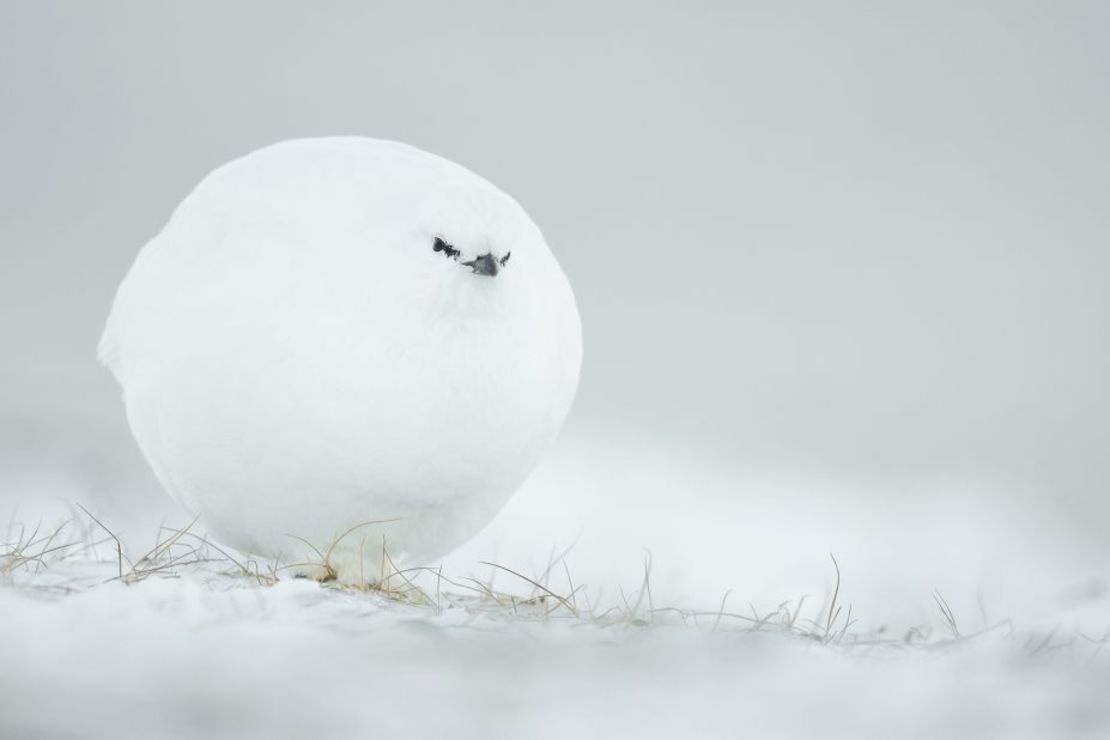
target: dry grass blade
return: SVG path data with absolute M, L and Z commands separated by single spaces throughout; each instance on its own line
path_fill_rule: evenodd
M 49 535 L 39 538 L 37 535 L 41 528 L 41 523 L 35 527 L 30 536 L 26 536 L 26 529 L 20 525 L 19 532 L 19 537 L 13 542 L 7 544 L 8 551 L 2 555 L 3 560 L 0 564 L 0 574 L 8 574 L 23 566 L 34 564 L 37 570 L 48 566 L 44 556 L 71 548 L 79 543 L 72 542 L 53 545 L 55 540 L 68 523 L 64 522 L 54 529 Z M 37 545 L 39 550 L 32 551 Z
M 490 566 L 504 571 L 525 581 L 554 598 L 558 601 L 575 616 L 578 616 L 578 612 L 572 604 L 563 597 L 536 581 L 525 576 L 514 570 L 498 564 L 486 561 L 481 561 L 481 564 Z
M 118 572 L 118 577 L 121 581 L 124 577 L 123 566 L 123 562 L 126 558 L 121 542 L 118 536 L 81 504 L 77 502 L 76 506 L 82 510 L 87 515 L 114 540 L 117 550 Z M 134 564 L 128 559 L 128 565 L 133 568 Z
M 154 562 L 163 554 L 167 552 L 181 539 L 186 536 L 199 519 L 194 517 L 187 526 L 179 530 L 170 530 L 174 533 L 170 538 L 156 542 L 153 548 L 136 561 L 136 566 L 141 565 L 145 562 Z M 159 534 L 167 529 L 164 525 L 159 527 Z
M 413 572 L 414 569 L 399 569 L 386 549 L 383 537 L 383 556 L 390 569 L 389 573 L 376 584 L 373 589 L 381 593 L 410 602 L 412 593 L 417 594 L 420 598 L 418 603 L 430 605 L 432 602 L 425 592 L 405 575 L 409 572 Z M 394 576 L 399 577 L 407 587 L 405 590 L 391 589 L 386 585 Z
M 828 643 L 832 633 L 832 628 L 840 612 L 840 608 L 837 604 L 841 582 L 841 574 L 837 560 L 833 554 L 829 552 L 829 556 L 833 563 L 836 574 L 836 578 L 834 590 L 829 606 L 824 628 L 824 642 Z
M 713 629 L 717 630 L 720 624 L 728 598 L 732 592 L 731 588 L 730 590 L 726 591 L 722 598 L 715 623 Z
M 277 573 L 280 569 L 276 561 L 270 565 L 270 574 L 263 575 L 259 570 L 256 562 L 253 571 L 245 564 L 205 537 L 186 530 L 183 535 L 195 539 L 204 547 L 213 549 L 229 562 L 236 566 L 243 575 L 254 578 L 262 585 L 274 585 L 277 581 Z
M 385 524 L 400 521 L 397 518 L 382 520 L 374 520 L 360 523 L 351 527 L 333 539 L 327 551 L 323 556 L 324 562 L 330 564 L 330 558 L 338 544 L 352 533 L 364 527 L 380 524 Z M 383 538 L 383 548 L 384 546 L 384 536 Z
M 654 610 L 653 599 L 650 586 L 650 578 L 652 566 L 651 553 L 646 553 L 643 566 L 644 572 L 643 580 L 639 591 L 637 595 L 637 601 L 632 610 L 634 615 L 639 613 L 645 596 L 648 601 L 648 623 L 651 623 Z
M 486 584 L 470 576 L 461 576 L 462 579 L 474 583 L 477 588 L 470 587 L 463 584 L 458 584 L 462 587 L 476 592 L 492 600 L 499 605 L 503 605 L 501 598 Z
M 948 603 L 939 592 L 935 590 L 933 594 L 933 598 L 945 621 L 951 633 L 954 640 L 962 640 L 961 636 L 954 613 Z

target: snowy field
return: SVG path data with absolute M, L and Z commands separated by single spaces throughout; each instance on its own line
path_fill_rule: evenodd
M 133 586 L 100 582 L 112 569 L 74 565 L 62 577 L 20 579 L 22 586 L 0 590 L 4 621 L 0 650 L 4 672 L 0 729 L 10 738 L 243 737 L 825 737 L 1104 737 L 1109 724 L 1110 669 L 1093 646 L 1066 635 L 1037 637 L 1035 646 L 1004 629 L 956 644 L 943 637 L 910 647 L 897 642 L 857 647 L 852 633 L 831 643 L 785 635 L 775 617 L 761 629 L 706 614 L 698 624 L 663 617 L 648 625 L 621 612 L 609 620 L 555 614 L 544 618 L 444 598 L 440 608 L 411 608 L 298 580 L 263 588 L 242 578 L 153 578 Z
M 434 569 L 390 577 L 384 589 L 361 591 L 292 577 L 276 563 L 258 563 L 203 542 L 203 532 L 178 511 L 174 526 L 79 508 L 67 499 L 37 528 L 12 524 L 0 565 L 0 738 L 255 737 L 744 737 L 1099 738 L 1110 732 L 1110 598 L 1104 582 L 1080 570 L 1091 554 L 1062 548 L 1068 523 L 961 507 L 956 486 L 951 507 L 877 509 L 875 491 L 735 470 L 643 445 L 605 446 L 600 437 L 571 434 L 488 531 Z M 679 485 L 698 497 L 663 495 Z M 667 500 L 685 500 L 687 505 L 660 511 Z M 839 588 L 830 551 L 841 569 Z
M 0 740 L 728 738 L 1110 739 L 1110 392 L 1110 208 L 1110 2 L 771 3 L 312 3 L 254 0 L 234 2 L 0 2 L 0 400 Z M 284 138 L 354 133 L 405 141 L 468 166 L 513 195 L 536 220 L 572 283 L 586 336 L 582 384 L 559 442 L 494 522 L 432 569 L 392 576 L 375 591 L 293 578 L 291 570 L 207 543 L 203 527 L 158 488 L 128 430 L 118 386 L 94 357 L 114 291 L 136 255 L 204 174 L 231 158 Z

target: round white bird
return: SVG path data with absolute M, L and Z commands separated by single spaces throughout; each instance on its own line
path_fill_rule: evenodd
M 458 165 L 405 144 L 357 137 L 293 140 L 264 148 L 214 170 L 179 206 L 163 230 L 142 249 L 117 293 L 98 353 L 122 386 L 128 421 L 139 446 L 163 486 L 221 542 L 264 558 L 315 563 L 314 575 L 372 581 L 387 570 L 428 564 L 479 532 L 522 484 L 560 429 L 576 392 L 581 360 L 581 328 L 571 287 L 537 227 L 518 203 L 484 179 Z

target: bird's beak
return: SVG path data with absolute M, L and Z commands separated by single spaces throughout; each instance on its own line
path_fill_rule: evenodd
M 497 259 L 494 258 L 492 254 L 488 253 L 471 261 L 462 263 L 472 268 L 473 273 L 492 277 L 498 275 L 500 269 Z

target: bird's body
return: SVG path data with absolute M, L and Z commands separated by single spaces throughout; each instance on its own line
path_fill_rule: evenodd
M 478 176 L 453 163 L 402 144 L 353 137 L 291 141 L 262 149 L 216 170 L 179 206 L 162 232 L 144 247 L 117 295 L 99 350 L 123 387 L 129 424 L 146 458 L 167 490 L 225 543 L 263 557 L 299 560 L 330 549 L 330 566 L 346 578 L 373 577 L 382 567 L 383 547 L 397 566 L 425 564 L 465 541 L 489 521 L 529 473 L 560 428 L 576 391 L 581 354 L 580 324 L 569 284 L 533 222 L 515 201 Z

